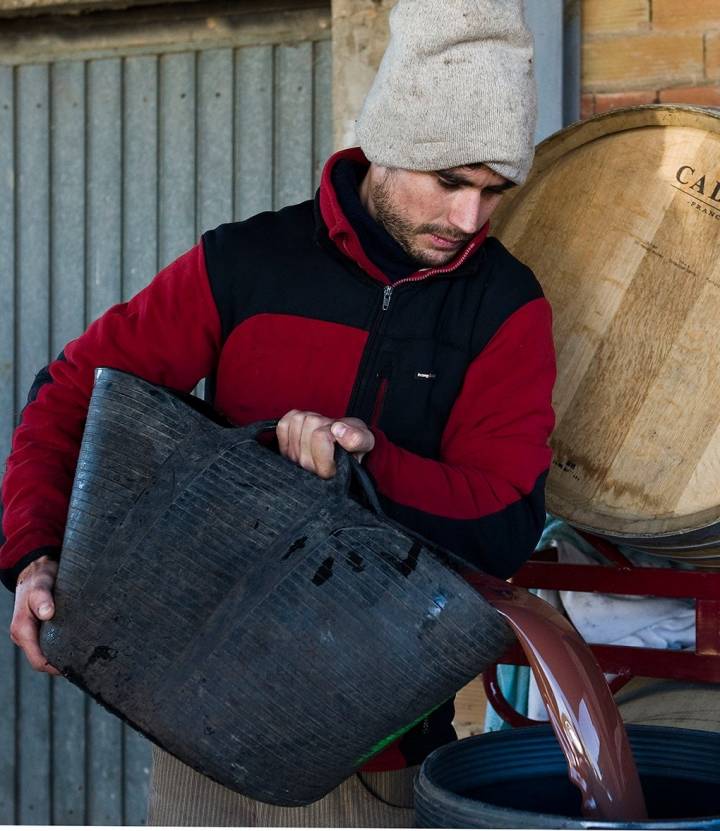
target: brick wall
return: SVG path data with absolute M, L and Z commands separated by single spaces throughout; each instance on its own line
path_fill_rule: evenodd
M 582 0 L 583 28 L 583 82 L 582 117 L 616 108 L 651 103 L 685 103 L 720 107 L 720 0 Z

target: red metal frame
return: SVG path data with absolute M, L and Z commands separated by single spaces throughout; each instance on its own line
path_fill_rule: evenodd
M 594 592 L 696 599 L 695 621 L 696 643 L 694 652 L 635 647 L 603 645 L 589 645 L 603 670 L 617 676 L 610 685 L 614 693 L 635 675 L 648 677 L 720 683 L 720 571 L 684 570 L 633 566 L 611 543 L 588 534 L 582 535 L 609 560 L 608 565 L 578 565 L 558 563 L 553 549 L 539 552 L 511 579 L 514 584 L 527 588 Z M 496 664 L 483 672 L 483 681 L 488 700 L 497 713 L 512 726 L 526 726 L 539 723 L 520 714 L 508 703 L 499 687 Z M 527 666 L 527 660 L 519 644 L 514 644 L 497 663 Z

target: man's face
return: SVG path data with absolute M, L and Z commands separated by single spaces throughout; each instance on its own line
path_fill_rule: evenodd
M 512 183 L 488 168 L 481 165 L 455 168 L 433 172 L 419 172 L 371 165 L 360 190 L 361 200 L 369 212 L 398 242 L 411 257 L 424 267 L 438 267 L 449 263 L 479 231 L 487 221 L 499 203 L 504 190 L 512 187 Z

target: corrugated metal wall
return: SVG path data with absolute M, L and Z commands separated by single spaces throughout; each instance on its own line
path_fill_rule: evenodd
M 11 433 L 35 373 L 110 305 L 134 294 L 163 266 L 192 245 L 205 228 L 310 197 L 317 184 L 322 163 L 331 151 L 331 53 L 328 33 L 308 42 L 78 60 L 0 67 L 0 457 L 8 454 Z M 66 682 L 34 673 L 7 638 L 12 597 L 0 591 L 0 824 L 143 824 L 149 757 L 148 744 Z
M 317 184 L 322 163 L 332 150 L 330 32 L 319 25 L 315 34 L 302 42 L 232 47 L 224 31 L 222 49 L 205 44 L 201 50 L 145 54 L 134 45 L 125 56 L 94 58 L 67 54 L 50 63 L 28 63 L 0 56 L 0 368 L 0 458 L 8 454 L 11 433 L 35 372 L 110 305 L 137 292 L 157 270 L 194 243 L 203 229 L 307 198 Z M 143 824 L 149 757 L 148 744 L 68 684 L 32 672 L 4 634 L 11 614 L 11 595 L 0 590 L 0 824 Z M 529 21 L 535 33 L 541 108 L 537 139 L 577 118 L 579 75 L 578 3 L 574 0 L 527 1 Z M 57 38 L 48 42 L 57 53 Z

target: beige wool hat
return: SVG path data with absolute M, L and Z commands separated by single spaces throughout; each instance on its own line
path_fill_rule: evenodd
M 390 14 L 390 41 L 357 123 L 357 138 L 368 159 L 382 165 L 420 171 L 438 170 L 482 162 L 502 176 L 520 185 L 526 179 L 533 161 L 537 100 L 533 63 L 533 38 L 524 21 L 522 0 L 400 0 Z

